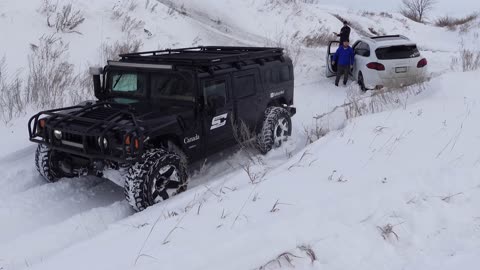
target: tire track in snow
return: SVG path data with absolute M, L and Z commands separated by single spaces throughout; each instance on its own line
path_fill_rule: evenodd
M 109 225 L 122 219 L 132 214 L 133 212 L 127 202 L 119 201 L 105 207 L 95 208 L 75 215 L 58 224 L 42 227 L 37 230 L 24 234 L 13 240 L 5 242 L 3 240 L 0 245 L 0 258 L 3 264 L 4 270 L 21 269 L 28 265 L 32 265 L 46 259 L 58 252 L 73 245 L 91 238 L 107 229 Z

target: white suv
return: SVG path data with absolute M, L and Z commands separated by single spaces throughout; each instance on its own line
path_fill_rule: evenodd
M 397 87 L 409 85 L 425 80 L 427 73 L 426 68 L 427 64 L 427 60 L 421 56 L 416 44 L 404 36 L 398 35 L 390 35 L 388 36 L 380 36 L 362 39 L 355 42 L 352 47 L 355 52 L 355 63 L 352 72 L 353 77 L 358 83 L 363 91 L 370 89 L 380 89 L 384 87 Z M 332 65 L 332 60 L 336 50 L 340 44 L 338 41 L 332 41 L 329 46 L 327 56 L 327 64 L 326 73 L 327 77 L 334 76 L 336 72 L 336 66 Z

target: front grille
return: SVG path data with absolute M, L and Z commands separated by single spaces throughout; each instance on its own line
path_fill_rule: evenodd
M 69 133 L 64 132 L 63 135 L 62 141 L 64 145 L 69 146 L 73 146 L 77 148 L 79 148 L 78 146 L 74 146 L 80 144 L 82 149 L 83 147 L 83 139 L 81 135 Z M 93 136 L 86 136 L 86 145 L 88 149 L 89 150 L 100 151 L 100 147 L 98 145 L 97 141 L 97 137 Z

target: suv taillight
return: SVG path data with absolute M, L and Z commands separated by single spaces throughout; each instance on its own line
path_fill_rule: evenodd
M 417 65 L 417 68 L 422 68 L 426 66 L 427 66 L 427 59 L 424 58 L 420 60 Z
M 372 62 L 367 64 L 367 68 L 379 71 L 383 71 L 385 70 L 385 66 L 383 64 L 376 62 Z

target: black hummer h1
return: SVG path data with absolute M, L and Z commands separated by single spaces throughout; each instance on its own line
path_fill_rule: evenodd
M 53 182 L 63 177 L 74 177 L 85 174 L 102 175 L 105 170 L 117 170 L 125 172 L 125 191 L 127 199 L 134 208 L 139 211 L 168 198 L 186 189 L 187 178 L 186 169 L 187 163 L 204 158 L 209 155 L 234 145 L 238 142 L 238 126 L 247 127 L 249 132 L 256 135 L 256 144 L 261 153 L 265 153 L 278 146 L 292 134 L 291 116 L 297 112 L 293 106 L 294 88 L 294 77 L 292 62 L 280 48 L 230 47 L 198 47 L 192 48 L 124 54 L 119 61 L 109 61 L 105 68 L 91 68 L 97 101 L 85 102 L 77 106 L 40 112 L 29 120 L 30 140 L 39 144 L 36 154 L 36 165 L 38 170 L 48 181 Z

